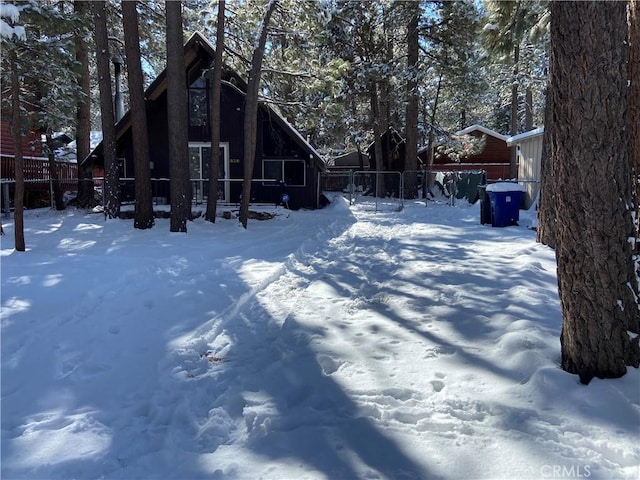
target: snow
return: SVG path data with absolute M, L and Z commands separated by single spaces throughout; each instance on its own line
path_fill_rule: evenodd
M 24 40 L 26 33 L 23 26 L 13 25 L 19 21 L 20 13 L 22 10 L 28 7 L 28 5 L 16 5 L 5 3 L 0 3 L 0 38 L 11 39 L 15 35 L 20 40 Z M 7 19 L 10 23 L 8 23 L 3 19 Z
M 525 192 L 525 187 L 517 183 L 513 182 L 495 182 L 487 185 L 486 190 L 488 192 L 499 192 L 503 193 L 514 192 Z
M 12 4 L 2 3 L 0 6 L 0 18 L 8 18 L 11 22 L 15 23 L 19 21 L 20 12 L 22 9 L 22 7 Z
M 544 127 L 539 127 L 523 133 L 511 136 L 506 139 L 507 146 L 512 146 L 522 142 L 529 139 L 540 136 L 544 134 Z
M 637 479 L 639 475 L 640 372 L 632 368 L 619 380 L 593 380 L 588 387 L 559 368 L 561 322 L 553 251 L 535 242 L 535 233 L 527 227 L 534 213 L 521 211 L 521 227 L 497 228 L 479 224 L 479 205 L 408 205 L 400 212 L 369 212 L 336 198 L 328 208 L 316 211 L 263 210 L 278 214 L 273 220 L 251 221 L 246 231 L 234 220 L 190 221 L 187 234 L 169 232 L 169 219 L 159 219 L 151 231 L 134 230 L 131 221 L 113 220 L 76 210 L 25 212 L 26 254 L 13 251 L 13 223 L 3 218 L 6 235 L 1 238 L 2 478 L 201 479 L 469 479 L 558 478 Z

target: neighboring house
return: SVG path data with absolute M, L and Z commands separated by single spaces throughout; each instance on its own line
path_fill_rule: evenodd
M 539 194 L 540 186 L 541 170 L 542 143 L 544 131 L 544 127 L 540 127 L 533 130 L 507 138 L 507 145 L 511 147 L 517 147 L 519 168 L 518 173 L 518 180 L 525 188 L 524 206 L 527 209 L 535 202 Z
M 352 185 L 354 172 L 369 171 L 369 157 L 365 152 L 352 151 L 335 156 L 328 163 L 328 174 L 322 177 L 322 190 L 326 192 L 329 191 L 343 191 L 348 192 L 350 188 L 356 188 Z
M 487 175 L 487 181 L 491 182 L 509 178 L 509 173 L 510 157 L 511 153 L 510 148 L 507 144 L 507 137 L 483 126 L 479 125 L 473 125 L 455 133 L 456 136 L 469 135 L 476 137 L 486 136 L 484 148 L 480 153 L 464 158 L 459 162 L 454 161 L 446 155 L 440 154 L 436 151 L 434 154 L 434 162 L 431 170 L 438 172 L 456 171 L 485 170 Z M 426 164 L 428 160 L 428 150 L 425 148 L 419 150 L 418 154 L 422 161 Z
M 353 151 L 334 157 L 333 164 L 329 166 L 329 171 L 332 173 L 336 172 L 361 171 L 369 169 L 369 156 L 363 152 Z
M 22 137 L 23 170 L 25 195 L 24 204 L 26 208 L 33 208 L 51 205 L 52 191 L 49 160 L 43 149 L 43 143 L 40 131 L 32 127 Z M 16 151 L 11 121 L 6 120 L 11 116 L 3 110 L 0 122 L 0 178 L 2 206 L 1 210 L 5 213 L 10 212 L 13 204 L 15 188 L 15 155 Z M 55 162 L 56 174 L 63 190 L 74 189 L 77 184 L 77 172 L 76 165 L 65 162 Z
M 317 208 L 319 204 L 319 173 L 325 170 L 325 164 L 316 150 L 286 121 L 271 107 L 263 103 L 259 105 L 257 139 L 251 201 L 255 203 L 281 203 L 283 193 L 288 195 L 288 205 L 292 208 Z M 185 70 L 188 82 L 189 121 L 189 162 L 194 202 L 205 202 L 207 197 L 211 149 L 210 134 L 209 81 L 204 74 L 211 66 L 214 56 L 214 48 L 202 34 L 194 33 L 185 45 Z M 239 204 L 243 177 L 244 138 L 243 123 L 246 84 L 236 73 L 225 67 L 222 74 L 220 163 L 219 202 Z M 156 202 L 170 202 L 168 137 L 167 114 L 166 71 L 163 71 L 145 91 L 153 194 Z M 120 174 L 123 187 L 121 197 L 123 201 L 133 200 L 135 194 L 133 187 L 135 175 L 132 146 L 131 115 L 128 111 L 116 125 L 116 154 L 120 161 Z M 103 146 L 101 142 L 82 163 L 98 171 L 104 167 Z

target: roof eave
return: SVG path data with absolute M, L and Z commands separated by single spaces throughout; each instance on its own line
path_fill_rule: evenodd
M 501 134 L 495 131 L 483 126 L 478 124 L 475 124 L 456 132 L 456 135 L 464 135 L 469 134 L 474 131 L 479 131 L 486 134 L 494 137 L 506 142 L 507 140 L 507 136 Z
M 538 127 L 536 129 L 509 137 L 508 137 L 506 141 L 508 146 L 512 146 L 517 144 L 523 141 L 528 139 L 532 139 L 543 135 L 544 131 L 544 127 Z

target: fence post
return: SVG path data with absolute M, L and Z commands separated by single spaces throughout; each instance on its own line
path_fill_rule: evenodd
M 53 184 L 53 180 L 50 175 L 49 181 L 50 197 L 50 205 L 52 209 L 55 209 L 56 208 L 55 204 L 54 191 Z
M 2 209 L 5 214 L 5 218 L 10 218 L 10 203 L 9 184 L 8 182 L 4 182 L 0 185 L 2 185 Z
M 354 171 L 350 169 L 349 172 L 348 182 L 349 194 L 349 206 L 353 205 L 353 196 L 355 192 L 354 191 L 356 187 L 355 184 Z

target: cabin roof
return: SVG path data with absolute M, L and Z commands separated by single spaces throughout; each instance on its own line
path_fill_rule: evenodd
M 543 135 L 544 131 L 544 127 L 539 127 L 529 131 L 509 137 L 506 140 L 508 146 L 512 146 L 517 144 L 525 140 L 534 138 Z
M 479 131 L 486 134 L 494 137 L 506 142 L 507 140 L 507 136 L 501 134 L 495 131 L 481 125 L 476 124 L 465 128 L 457 132 L 456 131 L 456 135 L 462 135 L 469 134 L 475 131 Z
M 358 167 L 360 164 L 360 156 L 362 156 L 363 165 L 367 167 L 369 166 L 369 157 L 367 153 L 363 152 L 353 151 L 349 151 L 351 152 L 344 153 L 333 158 L 333 167 Z

